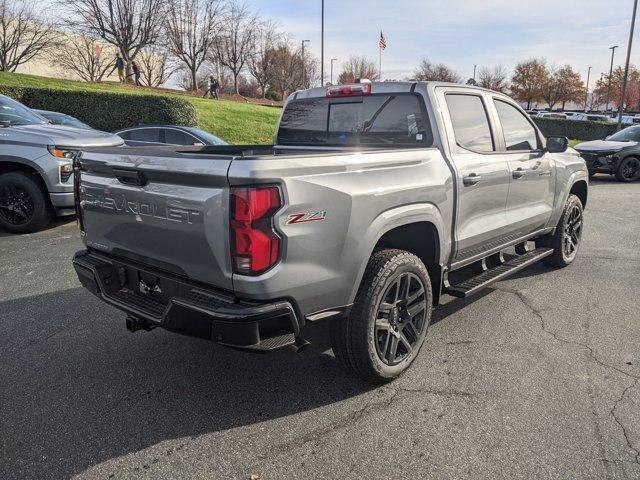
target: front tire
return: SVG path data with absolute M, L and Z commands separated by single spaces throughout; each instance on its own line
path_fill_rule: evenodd
M 393 249 L 375 251 L 368 263 L 350 315 L 346 318 L 334 318 L 331 323 L 331 343 L 335 355 L 348 370 L 368 381 L 379 383 L 390 381 L 402 374 L 411 364 L 418 354 L 424 341 L 431 318 L 432 300 L 431 282 L 425 266 L 419 258 L 409 252 Z
M 541 237 L 536 240 L 536 246 L 552 248 L 554 252 L 549 256 L 544 258 L 543 262 L 548 265 L 558 267 L 565 267 L 571 264 L 575 259 L 581 241 L 584 222 L 583 215 L 583 206 L 579 197 L 573 194 L 570 194 L 565 205 L 563 212 L 553 235 L 548 235 Z
M 20 172 L 11 172 L 0 175 L 0 228 L 12 233 L 30 233 L 41 229 L 48 225 L 53 215 L 52 208 L 39 185 L 30 175 Z
M 621 161 L 615 174 L 616 180 L 623 182 L 631 182 L 640 179 L 640 159 L 633 157 L 627 157 Z

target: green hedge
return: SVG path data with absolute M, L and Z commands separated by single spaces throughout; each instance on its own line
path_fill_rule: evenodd
M 533 117 L 534 121 L 546 136 L 566 136 L 567 138 L 585 141 L 602 139 L 616 132 L 616 124 L 611 123 L 584 121 L 544 118 L 539 118 Z
M 10 97 L 22 103 L 31 108 L 54 111 L 71 115 L 99 130 L 112 131 L 123 128 L 143 124 L 175 124 L 189 126 L 197 126 L 197 120 L 196 111 L 192 104 L 185 100 L 161 95 L 128 94 L 109 92 L 79 91 L 33 87 L 14 87 L 0 85 L 0 93 Z

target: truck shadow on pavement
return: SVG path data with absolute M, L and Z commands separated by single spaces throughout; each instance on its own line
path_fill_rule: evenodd
M 331 353 L 327 322 L 309 325 L 304 332 L 312 347 L 299 354 L 287 349 L 268 355 L 250 354 L 227 349 L 206 341 L 172 334 L 160 329 L 132 334 L 125 330 L 124 314 L 103 304 L 80 287 L 39 295 L 0 302 L 0 349 L 3 359 L 0 372 L 5 387 L 2 393 L 2 451 L 0 466 L 3 480 L 14 478 L 68 478 L 111 460 L 166 442 L 162 446 L 126 462 L 134 471 L 188 446 L 198 436 L 304 413 L 332 404 L 332 415 L 348 415 L 354 405 L 340 402 L 368 393 L 376 388 L 344 372 Z M 450 299 L 433 311 L 432 324 L 436 324 L 492 292 L 489 288 L 468 299 Z M 316 428 L 313 414 L 309 412 L 309 430 Z M 214 435 L 207 438 L 213 445 L 224 440 Z M 110 470 L 108 465 L 102 465 L 99 472 Z M 268 439 L 277 445 L 279 438 Z M 278 431 L 272 427 L 264 431 Z
M 179 438 L 183 442 L 200 435 L 284 417 L 342 401 L 370 390 L 371 386 L 343 372 L 329 350 L 327 324 L 312 325 L 306 333 L 313 346 L 299 355 L 289 350 L 267 355 L 249 354 L 226 349 L 209 342 L 168 333 L 159 329 L 152 332 L 132 334 L 124 330 L 124 314 L 101 303 L 80 287 L 47 294 L 0 302 L 0 351 L 4 352 L 0 375 L 3 380 L 3 453 L 0 466 L 4 478 L 65 478 L 111 459 L 144 449 L 164 441 Z

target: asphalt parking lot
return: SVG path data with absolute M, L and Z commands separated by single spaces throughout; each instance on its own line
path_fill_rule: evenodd
M 591 184 L 584 241 L 576 263 L 560 271 L 536 265 L 468 301 L 452 300 L 437 310 L 424 349 L 411 370 L 397 382 L 374 388 L 342 373 L 329 348 L 325 325 L 314 325 L 308 336 L 313 346 L 300 354 L 286 351 L 264 357 L 227 350 L 207 342 L 159 331 L 131 334 L 125 330 L 123 314 L 105 305 L 80 288 L 69 259 L 81 245 L 74 221 L 59 222 L 44 232 L 23 236 L 0 233 L 0 479 L 59 479 L 63 478 L 242 479 L 258 474 L 262 480 L 288 478 L 448 478 L 563 479 L 640 478 L 640 215 L 640 183 L 622 184 L 598 175 Z

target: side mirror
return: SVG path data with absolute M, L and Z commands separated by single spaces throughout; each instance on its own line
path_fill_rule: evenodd
M 552 136 L 547 138 L 547 151 L 551 153 L 562 153 L 567 150 L 569 145 L 569 141 L 567 137 L 561 136 Z
M 192 144 L 194 146 L 204 146 L 204 143 L 197 141 Z

